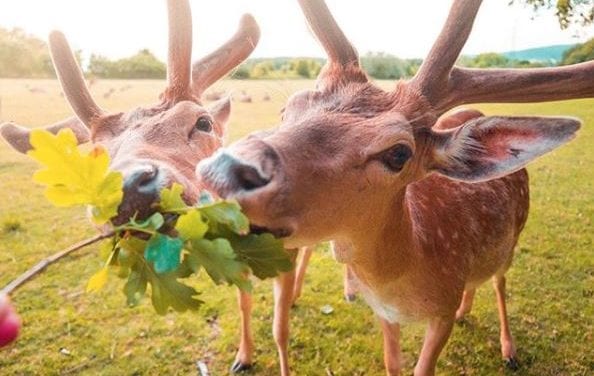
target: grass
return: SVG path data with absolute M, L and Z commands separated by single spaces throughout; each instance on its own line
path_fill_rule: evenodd
M 7 375 L 99 374 L 106 375 L 154 375 L 195 374 L 194 361 L 207 360 L 212 375 L 226 374 L 235 354 L 239 322 L 234 289 L 195 280 L 206 304 L 199 312 L 156 316 L 147 300 L 138 308 L 127 308 L 121 290 L 123 282 L 114 277 L 106 289 L 95 295 L 83 294 L 86 281 L 101 265 L 96 246 L 56 265 L 16 294 L 13 299 L 24 321 L 21 339 L 14 345 L 0 351 L 0 374 Z M 489 114 L 517 114 L 570 115 L 583 118 L 584 125 L 577 140 L 530 165 L 532 204 L 530 219 L 521 239 L 513 266 L 508 274 L 509 313 L 523 368 L 514 375 L 586 375 L 594 373 L 594 222 L 594 99 L 534 105 L 500 105 L 478 106 Z M 293 312 L 290 352 L 292 368 L 295 375 L 325 375 L 328 368 L 336 375 L 383 375 L 381 334 L 371 311 L 359 300 L 353 304 L 343 302 L 341 282 L 342 267 L 335 262 L 325 246 L 321 246 L 313 257 L 302 298 Z M 83 211 L 51 208 L 30 178 L 35 166 L 27 157 L 15 153 L 0 141 L 0 286 L 5 284 L 45 256 L 93 233 Z M 497 315 L 493 290 L 487 285 L 478 291 L 474 310 L 464 324 L 457 325 L 439 363 L 439 373 L 446 375 L 506 374 L 500 361 Z M 1 118 L 36 127 L 69 116 L 70 112 L 55 81 L 0 80 Z M 273 126 L 286 97 L 298 89 L 314 86 L 306 81 L 221 82 L 221 88 L 244 89 L 253 96 L 253 104 L 235 103 L 229 132 L 231 141 L 253 130 Z M 256 282 L 253 326 L 257 347 L 254 375 L 278 375 L 277 356 L 271 332 L 272 298 L 270 282 Z M 155 101 L 163 83 L 150 81 L 100 81 L 92 89 L 101 106 L 116 111 Z M 422 324 L 411 324 L 403 328 L 404 374 L 410 374 L 420 350 L 424 329 Z M 319 309 L 327 304 L 333 305 L 334 313 L 323 315 Z M 45 94 L 31 94 L 26 86 L 44 88 Z M 272 102 L 261 101 L 264 91 L 272 95 Z M 109 99 L 102 97 L 111 87 L 117 90 Z M 128 84 L 132 86 L 129 90 L 119 91 Z

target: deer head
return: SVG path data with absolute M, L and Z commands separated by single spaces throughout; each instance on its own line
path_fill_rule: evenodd
M 407 185 L 433 173 L 441 174 L 453 179 L 475 182 L 497 178 L 520 169 L 533 159 L 572 139 L 580 124 L 578 120 L 566 118 L 522 117 L 483 117 L 470 120 L 455 129 L 438 129 L 434 126 L 441 115 L 458 105 L 481 102 L 533 102 L 594 96 L 594 62 L 556 68 L 530 69 L 466 69 L 453 66 L 469 34 L 482 0 L 455 0 L 442 32 L 416 75 L 410 80 L 397 82 L 393 91 L 385 91 L 372 84 L 359 65 L 358 55 L 336 23 L 323 0 L 298 0 L 314 33 L 327 52 L 328 62 L 320 74 L 315 89 L 296 93 L 287 102 L 280 125 L 272 131 L 253 134 L 199 164 L 197 171 L 205 184 L 223 196 L 237 198 L 252 222 L 287 238 L 287 246 L 298 246 L 323 240 L 348 238 L 364 231 L 372 224 L 383 227 L 397 208 L 397 197 L 404 197 Z
M 195 182 L 194 169 L 197 162 L 209 156 L 222 145 L 222 138 L 230 111 L 230 102 L 228 98 L 219 101 L 207 108 L 202 105 L 200 97 L 207 88 L 244 60 L 254 49 L 259 39 L 259 29 L 254 19 L 249 15 L 244 15 L 237 32 L 231 39 L 214 52 L 191 65 L 192 35 L 192 21 L 190 8 L 188 0 L 168 0 L 169 42 L 167 77 L 167 87 L 160 96 L 160 102 L 154 106 L 137 108 L 124 113 L 110 113 L 98 106 L 93 99 L 86 85 L 81 71 L 63 34 L 57 31 L 50 33 L 49 45 L 56 72 L 64 93 L 76 116 L 46 127 L 53 134 L 63 128 L 72 128 L 80 143 L 89 142 L 105 145 L 111 157 L 112 168 L 121 172 L 124 177 L 124 198 L 114 223 L 125 221 L 135 214 L 141 219 L 152 213 L 151 205 L 158 199 L 160 190 L 176 181 L 184 186 L 185 200 L 196 202 L 200 188 Z M 26 153 L 31 147 L 29 140 L 29 130 L 12 123 L 5 123 L 0 128 L 0 134 L 19 152 Z

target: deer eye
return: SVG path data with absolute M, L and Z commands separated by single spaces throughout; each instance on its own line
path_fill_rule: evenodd
M 406 145 L 402 144 L 397 144 L 383 153 L 381 160 L 387 168 L 393 172 L 397 172 L 401 171 L 405 164 L 412 156 L 412 151 L 410 147 Z
M 203 117 L 198 118 L 194 126 L 194 130 L 195 130 L 203 132 L 207 132 L 207 133 L 212 131 L 212 120 L 205 116 L 201 116 Z

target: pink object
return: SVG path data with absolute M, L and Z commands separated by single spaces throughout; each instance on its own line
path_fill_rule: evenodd
M 18 336 L 20 330 L 21 322 L 20 318 L 16 313 L 8 297 L 4 296 L 0 296 L 0 347 L 6 346 L 15 340 Z

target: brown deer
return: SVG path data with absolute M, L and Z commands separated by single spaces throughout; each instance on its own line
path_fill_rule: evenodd
M 195 179 L 194 170 L 196 164 L 222 146 L 224 129 L 230 115 L 230 102 L 228 98 L 214 103 L 206 109 L 201 103 L 201 97 L 205 90 L 248 57 L 255 47 L 259 39 L 259 29 L 254 19 L 249 15 L 243 16 L 236 34 L 218 49 L 191 65 L 192 33 L 192 19 L 188 0 L 168 0 L 169 40 L 167 86 L 156 105 L 120 113 L 110 113 L 97 106 L 86 85 L 81 71 L 63 34 L 59 32 L 52 32 L 49 38 L 49 44 L 55 68 L 64 93 L 76 116 L 45 127 L 53 134 L 64 128 L 72 129 L 80 143 L 91 142 L 105 146 L 111 156 L 112 168 L 121 172 L 124 177 L 124 198 L 117 217 L 111 220 L 116 224 L 126 221 L 134 215 L 141 219 L 153 214 L 152 204 L 158 200 L 161 189 L 175 182 L 183 184 L 185 197 L 189 204 L 197 202 L 201 188 Z M 12 123 L 5 123 L 0 126 L 0 133 L 18 152 L 25 153 L 31 148 L 28 129 Z
M 360 66 L 357 53 L 341 31 L 323 0 L 298 0 L 310 26 L 328 54 L 328 62 L 318 77 L 316 88 L 297 93 L 287 102 L 280 126 L 271 131 L 254 133 L 198 164 L 197 171 L 205 185 L 222 196 L 236 198 L 254 225 L 285 237 L 286 247 L 298 247 L 332 239 L 336 240 L 337 254 L 351 269 L 358 282 L 358 288 L 381 321 L 384 339 L 384 362 L 389 375 L 400 373 L 399 323 L 411 320 L 429 321 L 422 350 L 414 371 L 415 375 L 433 375 L 438 357 L 449 337 L 455 320 L 470 309 L 475 288 L 490 278 L 495 288 L 501 324 L 501 353 L 509 366 L 516 367 L 516 350 L 507 319 L 505 300 L 505 273 L 512 262 L 513 250 L 528 215 L 528 178 L 524 165 L 572 139 L 580 126 L 578 119 L 554 117 L 487 117 L 467 112 L 436 122 L 447 111 L 461 104 L 492 102 L 537 102 L 594 96 L 594 62 L 555 68 L 529 69 L 466 69 L 453 66 L 469 34 L 482 0 L 455 0 L 443 29 L 416 75 L 410 80 L 397 82 L 394 91 L 385 91 L 372 84 Z M 277 285 L 280 306 L 288 304 L 293 276 L 282 276 Z M 274 333 L 279 348 L 287 345 L 288 327 Z M 290 373 L 285 360 L 281 359 L 282 375 Z
M 64 128 L 72 128 L 80 143 L 91 142 L 104 145 L 112 158 L 112 167 L 124 174 L 125 193 L 117 221 L 129 218 L 137 212 L 140 218 L 150 215 L 151 205 L 157 199 L 161 189 L 177 181 L 184 186 L 187 201 L 194 202 L 198 198 L 200 186 L 196 184 L 193 169 L 198 161 L 210 155 L 222 145 L 222 137 L 230 112 L 230 100 L 226 98 L 205 109 L 201 104 L 200 97 L 207 88 L 244 60 L 254 49 L 259 39 L 259 29 L 254 19 L 249 15 L 243 16 L 237 33 L 225 44 L 209 55 L 191 65 L 192 35 L 192 22 L 190 6 L 187 0 L 167 0 L 169 23 L 168 85 L 156 105 L 120 113 L 110 113 L 99 107 L 92 98 L 80 69 L 63 34 L 57 31 L 50 33 L 49 45 L 57 75 L 66 97 L 76 116 L 48 126 L 48 130 L 55 133 Z M 28 129 L 12 123 L 4 123 L 0 129 L 2 136 L 18 151 L 24 153 L 30 149 Z

